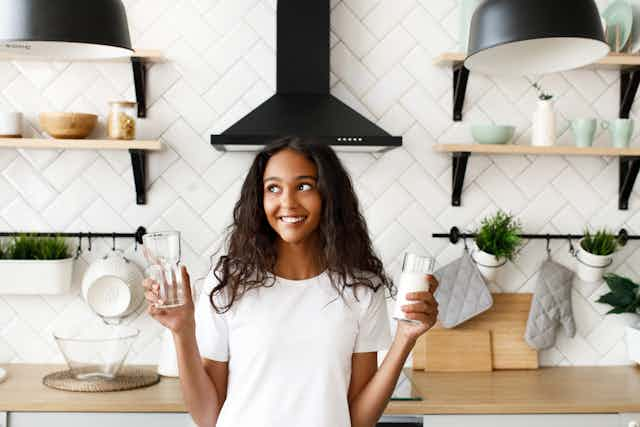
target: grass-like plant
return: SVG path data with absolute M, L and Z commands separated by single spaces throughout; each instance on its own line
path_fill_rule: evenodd
M 588 230 L 585 231 L 581 245 L 584 250 L 594 255 L 606 256 L 615 252 L 618 246 L 618 241 L 616 236 L 605 229 L 600 229 L 594 235 Z
M 611 305 L 613 308 L 606 314 L 636 313 L 640 305 L 640 296 L 638 292 L 639 285 L 627 278 L 614 274 L 605 274 L 604 279 L 611 291 L 598 299 L 596 302 Z
M 8 244 L 4 250 L 0 251 L 2 254 L 2 259 L 25 260 L 55 260 L 69 258 L 71 257 L 68 246 L 64 238 L 58 236 L 54 237 L 39 237 L 27 235 L 20 235 L 12 239 Z
M 518 221 L 512 215 L 499 210 L 495 215 L 482 219 L 480 228 L 476 232 L 475 242 L 479 249 L 498 258 L 512 260 L 515 256 L 522 240 L 519 235 L 521 232 L 521 227 Z

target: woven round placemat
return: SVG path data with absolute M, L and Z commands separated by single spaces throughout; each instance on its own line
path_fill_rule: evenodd
M 92 378 L 81 380 L 75 379 L 69 370 L 55 372 L 47 375 L 43 379 L 43 384 L 51 388 L 68 391 L 87 392 L 95 392 L 118 391 L 129 390 L 153 385 L 159 382 L 160 378 L 156 371 L 152 368 L 134 367 L 129 367 L 125 366 L 120 371 L 116 377 L 112 379 L 100 378 Z

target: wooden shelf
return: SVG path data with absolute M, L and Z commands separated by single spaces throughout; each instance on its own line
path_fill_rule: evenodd
M 610 54 L 598 61 L 583 68 L 598 69 L 610 69 L 619 71 L 621 83 L 619 114 L 619 118 L 628 118 L 640 83 L 640 55 L 636 55 L 615 53 Z M 457 52 L 444 52 L 433 60 L 433 65 L 451 67 L 453 71 L 453 121 L 462 121 L 462 113 L 470 71 L 464 66 L 465 54 Z
M 452 153 L 452 206 L 461 206 L 461 196 L 469 157 L 473 153 L 479 154 L 516 155 L 551 155 L 619 157 L 619 210 L 629 210 L 628 202 L 640 169 L 640 148 L 629 148 L 623 149 L 608 147 L 595 147 L 583 148 L 572 146 L 553 146 L 547 147 L 520 145 L 496 145 L 474 144 L 440 144 L 432 146 L 435 152 Z
M 510 155 L 519 154 L 542 155 L 563 155 L 586 156 L 610 156 L 614 157 L 625 156 L 640 156 L 640 148 L 628 148 L 624 149 L 608 147 L 594 147 L 584 148 L 572 146 L 553 146 L 545 147 L 541 146 L 519 145 L 508 144 L 502 145 L 478 144 L 440 144 L 432 146 L 436 152 L 447 152 L 452 153 L 461 152 L 485 154 L 501 154 Z
M 131 61 L 129 57 L 112 58 L 102 59 L 63 60 L 54 58 L 49 58 L 34 56 L 22 56 L 3 53 L 4 54 L 0 54 L 0 60 L 31 61 L 50 61 L 73 62 L 77 61 L 90 62 L 126 62 Z M 163 51 L 152 49 L 136 49 L 130 58 L 134 58 L 143 59 L 148 62 L 155 63 L 159 63 L 167 61 L 162 52 Z
M 44 149 L 81 149 L 104 150 L 134 150 L 157 151 L 162 149 L 162 145 L 160 141 L 146 140 L 99 140 L 77 139 L 43 139 L 21 138 L 0 138 L 0 148 Z
M 128 150 L 131 158 L 133 176 L 136 193 L 136 203 L 140 205 L 146 204 L 146 151 L 157 151 L 162 149 L 162 142 L 153 140 L 98 140 L 76 139 L 45 139 L 23 138 L 0 138 L 0 148 L 13 149 L 80 149 L 103 150 Z
M 586 66 L 592 68 L 611 68 L 618 69 L 628 67 L 640 66 L 640 55 L 635 55 L 615 53 L 610 53 L 609 55 L 593 64 Z M 457 52 L 444 52 L 433 60 L 433 64 L 439 66 L 449 66 L 462 64 L 467 56 L 463 53 Z

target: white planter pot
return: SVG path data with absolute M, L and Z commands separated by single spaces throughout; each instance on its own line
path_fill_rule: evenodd
M 582 249 L 582 245 L 580 244 L 580 248 L 576 254 L 577 262 L 577 274 L 580 280 L 587 282 L 598 282 L 602 280 L 605 268 L 611 264 L 612 260 L 612 256 L 610 255 L 604 256 L 594 255 Z
M 58 260 L 0 260 L 0 277 L 2 277 L 2 283 L 0 283 L 0 294 L 5 295 L 58 295 L 68 293 L 71 288 L 73 269 L 73 258 Z
M 472 253 L 472 258 L 476 263 L 480 272 L 484 278 L 488 283 L 495 281 L 499 268 L 503 266 L 507 261 L 498 258 L 493 255 L 480 250 L 477 250 Z
M 537 103 L 537 109 L 534 113 L 533 117 L 532 138 L 532 146 L 551 146 L 555 144 L 556 140 L 556 131 L 555 114 L 553 108 L 552 100 L 541 100 L 539 99 Z

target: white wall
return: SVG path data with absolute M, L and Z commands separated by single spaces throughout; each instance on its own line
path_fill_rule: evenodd
M 354 178 L 377 250 L 392 273 L 405 249 L 434 253 L 442 265 L 460 254 L 462 247 L 429 237 L 454 225 L 466 227 L 499 208 L 510 210 L 522 220 L 527 232 L 581 233 L 584 226 L 626 227 L 630 232 L 640 233 L 639 197 L 632 196 L 630 211 L 617 210 L 618 165 L 616 159 L 598 158 L 513 156 L 472 156 L 461 208 L 450 207 L 451 160 L 430 150 L 434 143 L 470 142 L 469 125 L 475 122 L 511 123 L 518 127 L 518 143 L 527 144 L 536 97 L 527 78 L 493 79 L 473 74 L 469 84 L 464 123 L 451 121 L 451 72 L 431 65 L 432 59 L 443 51 L 455 50 L 458 20 L 456 0 L 349 0 L 333 2 L 332 28 L 332 93 L 389 131 L 404 136 L 404 147 L 380 156 L 353 154 L 341 156 Z M 204 275 L 208 267 L 208 258 L 218 243 L 252 155 L 217 153 L 209 144 L 209 135 L 225 129 L 272 94 L 275 86 L 275 0 L 126 0 L 135 46 L 162 49 L 170 61 L 151 67 L 149 74 L 149 119 L 139 122 L 139 138 L 160 138 L 167 147 L 163 153 L 150 155 L 148 205 L 136 206 L 128 154 L 111 152 L 0 150 L 0 230 L 134 231 L 141 224 L 152 230 L 175 228 L 184 232 L 184 259 L 195 278 Z M 124 64 L 0 62 L 0 110 L 23 110 L 30 126 L 26 135 L 39 135 L 38 112 L 49 110 L 97 112 L 102 122 L 94 136 L 103 137 L 107 100 L 134 98 L 130 67 Z M 110 240 L 92 242 L 94 247 L 77 261 L 73 295 L 57 297 L 0 297 L 0 362 L 64 362 L 49 334 L 58 325 L 88 321 L 93 317 L 77 292 L 85 265 L 111 248 Z M 540 354 L 543 365 L 585 365 L 626 363 L 622 326 L 614 318 L 602 316 L 606 308 L 594 302 L 603 286 L 576 283 L 573 294 L 578 333 L 572 340 L 560 332 L 556 347 Z M 571 144 L 566 120 L 581 116 L 616 117 L 620 84 L 616 72 L 576 71 L 544 77 L 541 84 L 555 95 L 560 121 L 560 143 Z M 528 243 L 517 262 L 508 264 L 499 281 L 500 291 L 532 292 L 538 266 L 545 256 L 544 241 Z M 128 321 L 142 330 L 129 361 L 153 363 L 156 357 L 161 329 L 142 309 Z M 617 256 L 613 271 L 637 277 L 639 251 L 633 242 Z M 553 242 L 554 256 L 571 266 L 566 242 Z M 140 261 L 130 241 L 118 241 L 118 246 Z M 607 135 L 599 130 L 597 145 L 608 145 Z

